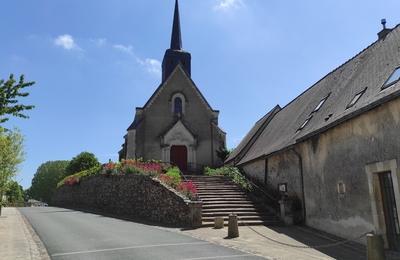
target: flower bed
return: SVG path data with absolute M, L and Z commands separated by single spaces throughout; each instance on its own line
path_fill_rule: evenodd
M 56 187 L 60 187 L 64 185 L 71 186 L 77 185 L 84 179 L 93 175 L 103 175 L 107 176 L 114 175 L 127 175 L 131 174 L 142 175 L 155 179 L 167 186 L 174 189 L 181 194 L 191 200 L 197 200 L 197 189 L 194 183 L 190 181 L 183 181 L 181 173 L 179 169 L 168 164 L 155 161 L 129 160 L 122 160 L 121 162 L 113 163 L 115 162 L 110 162 L 100 167 L 95 167 L 91 169 L 74 174 L 63 179 Z

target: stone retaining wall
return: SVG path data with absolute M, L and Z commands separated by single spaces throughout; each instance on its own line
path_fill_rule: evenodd
M 56 206 L 70 208 L 76 208 L 132 218 L 139 218 L 143 220 L 164 224 L 185 227 L 189 226 L 194 227 L 201 226 L 201 215 L 202 203 L 189 201 L 173 190 L 167 187 L 158 181 L 154 180 L 147 176 L 135 175 L 98 175 L 87 178 L 77 185 L 71 186 L 64 185 L 58 189 L 52 199 L 52 204 Z

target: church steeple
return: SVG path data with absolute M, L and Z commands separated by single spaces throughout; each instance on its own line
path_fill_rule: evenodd
M 191 75 L 191 54 L 187 52 L 182 49 L 182 42 L 180 22 L 179 5 L 178 0 L 175 0 L 175 7 L 173 25 L 171 39 L 171 44 L 170 49 L 167 49 L 165 53 L 162 65 L 162 83 L 166 80 L 178 65 L 181 64 L 189 76 Z
M 181 50 L 182 48 L 182 42 L 181 33 L 180 22 L 179 7 L 178 0 L 176 0 L 175 5 L 174 17 L 172 33 L 171 40 L 171 44 L 170 48 L 173 50 Z

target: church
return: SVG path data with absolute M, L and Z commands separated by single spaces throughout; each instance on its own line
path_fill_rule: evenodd
M 178 0 L 176 0 L 170 48 L 166 50 L 162 65 L 162 80 L 160 85 L 155 91 L 144 106 L 136 108 L 136 114 L 124 137 L 125 141 L 119 153 L 119 159 L 129 159 L 160 160 L 164 162 L 170 162 L 178 166 L 185 173 L 201 173 L 205 166 L 216 167 L 222 165 L 223 161 L 217 156 L 217 151 L 226 147 L 226 133 L 219 128 L 218 123 L 219 111 L 212 108 L 191 78 L 191 54 L 182 48 L 182 41 Z

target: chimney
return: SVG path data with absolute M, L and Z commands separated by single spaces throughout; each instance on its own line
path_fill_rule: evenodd
M 381 19 L 381 23 L 383 27 L 383 28 L 378 34 L 378 39 L 380 40 L 384 40 L 388 34 L 393 30 L 391 29 L 386 28 L 386 19 Z

